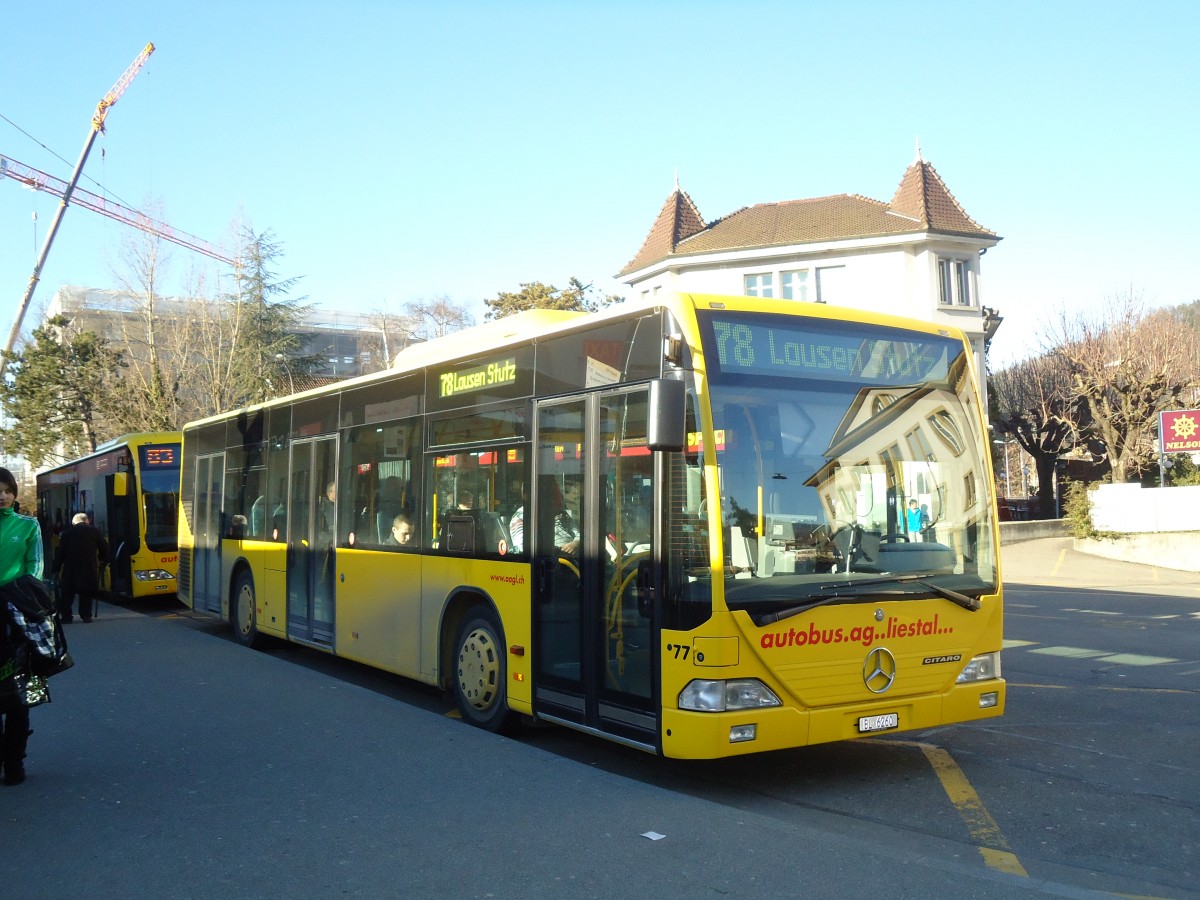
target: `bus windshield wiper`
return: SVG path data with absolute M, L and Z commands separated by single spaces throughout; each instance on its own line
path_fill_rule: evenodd
M 769 613 L 750 614 L 752 619 L 760 627 L 771 624 L 821 606 L 857 597 L 859 588 L 905 583 L 913 583 L 925 588 L 935 594 L 973 612 L 981 608 L 981 602 L 977 599 L 929 581 L 925 575 L 902 575 L 890 577 L 869 579 L 835 584 L 820 585 L 817 593 L 811 594 L 807 602 Z

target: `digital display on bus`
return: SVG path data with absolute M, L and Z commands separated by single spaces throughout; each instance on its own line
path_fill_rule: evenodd
M 947 337 L 845 322 L 830 323 L 808 318 L 716 312 L 702 316 L 708 365 L 725 374 L 785 377 L 801 377 L 881 385 L 906 385 L 945 379 L 951 362 L 963 351 L 963 343 Z
M 143 468 L 177 468 L 179 464 L 179 444 L 167 444 L 165 445 L 144 445 L 139 448 L 140 463 Z

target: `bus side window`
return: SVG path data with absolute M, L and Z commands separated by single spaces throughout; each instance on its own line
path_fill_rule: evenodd
M 256 539 L 261 539 L 265 536 L 264 532 L 265 524 L 265 496 L 259 495 L 252 505 L 249 520 L 249 537 Z

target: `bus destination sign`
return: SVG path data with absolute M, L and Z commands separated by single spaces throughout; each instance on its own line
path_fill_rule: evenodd
M 504 360 L 441 373 L 440 378 L 440 397 L 444 398 L 480 390 L 491 387 L 511 384 L 516 381 L 517 373 L 516 358 L 509 358 Z
M 948 360 L 962 352 L 960 343 L 940 336 L 907 333 L 912 339 L 897 338 L 895 331 L 889 330 L 888 335 L 859 328 L 828 331 L 815 326 L 809 321 L 731 315 L 710 317 L 713 341 L 720 370 L 728 374 L 776 375 L 786 377 L 817 377 L 828 380 L 851 380 L 890 384 L 916 383 L 946 374 Z
M 141 448 L 142 464 L 147 467 L 164 466 L 177 466 L 176 447 L 169 445 L 145 446 Z

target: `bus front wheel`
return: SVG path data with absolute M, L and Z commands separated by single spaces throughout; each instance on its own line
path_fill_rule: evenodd
M 231 600 L 231 618 L 235 640 L 244 646 L 253 647 L 259 643 L 259 635 L 256 624 L 256 611 L 255 594 L 252 576 L 248 571 L 244 571 L 237 577 Z
M 464 720 L 475 726 L 497 733 L 505 731 L 512 724 L 513 716 L 507 707 L 506 688 L 506 661 L 500 628 L 495 616 L 489 609 L 477 607 L 468 613 L 458 631 L 455 643 L 455 694 L 458 708 Z

